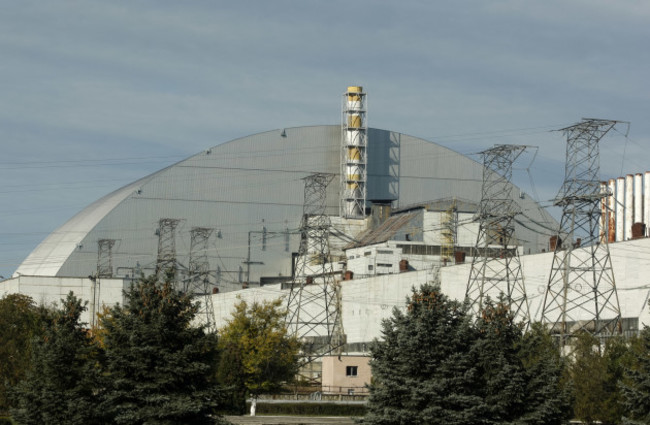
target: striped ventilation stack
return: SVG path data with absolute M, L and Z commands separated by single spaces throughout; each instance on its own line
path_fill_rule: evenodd
M 650 214 L 650 170 L 643 173 L 628 174 L 624 177 L 613 178 L 601 183 L 601 190 L 609 195 L 603 198 L 601 206 L 600 228 L 601 240 L 609 242 L 617 242 L 649 236 Z
M 367 128 L 366 117 L 366 95 L 361 86 L 350 86 L 343 96 L 342 119 L 342 142 L 340 216 L 347 218 L 356 218 L 361 219 L 365 217 L 366 189 L 367 174 L 366 169 Z

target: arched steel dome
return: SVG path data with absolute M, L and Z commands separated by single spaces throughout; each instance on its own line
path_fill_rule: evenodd
M 298 237 L 295 233 L 301 218 L 304 190 L 302 178 L 316 172 L 339 174 L 341 157 L 341 126 L 330 125 L 280 129 L 252 135 L 218 145 L 132 183 L 98 200 L 84 209 L 47 237 L 20 265 L 15 274 L 43 276 L 87 276 L 97 271 L 98 241 L 104 239 L 116 240 L 111 253 L 114 276 L 125 276 L 154 270 L 159 242 L 156 232 L 160 218 L 180 219 L 176 232 L 177 260 L 183 264 L 188 264 L 191 228 L 198 227 L 215 229 L 209 244 L 210 269 L 218 273 L 224 285 L 241 282 L 246 262 L 250 263 L 250 281 L 259 281 L 261 276 L 291 276 L 291 252 L 297 251 Z M 426 140 L 391 131 L 369 128 L 368 133 L 367 200 L 391 200 L 400 207 L 427 201 L 457 196 L 478 203 L 481 193 L 482 166 L 468 157 Z M 530 229 L 537 227 L 530 222 L 517 228 L 519 239 L 525 242 L 525 252 L 539 252 L 547 246 L 547 238 Z M 556 223 L 532 198 L 517 196 L 516 200 L 532 222 Z M 328 213 L 338 215 L 339 181 L 337 177 L 327 189 Z M 261 233 L 266 231 L 264 244 Z

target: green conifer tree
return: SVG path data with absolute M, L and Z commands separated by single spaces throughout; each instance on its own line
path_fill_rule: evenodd
M 626 368 L 625 373 L 625 381 L 621 386 L 626 413 L 623 419 L 623 424 L 628 425 L 645 425 L 650 424 L 650 328 L 646 326 L 641 333 L 640 343 L 638 348 L 634 354 L 635 359 L 634 366 Z
M 522 424 L 538 425 L 553 424 L 564 424 L 571 414 L 572 389 L 568 372 L 566 359 L 560 355 L 559 349 L 546 329 L 541 323 L 534 323 L 524 335 L 519 345 L 519 356 L 525 369 L 525 375 L 526 385 L 524 391 L 526 396 L 525 401 L 526 411 L 519 417 Z
M 105 352 L 105 370 L 107 381 L 102 406 L 116 424 L 211 424 L 221 420 L 213 415 L 223 394 L 213 380 L 217 338 L 215 334 L 206 334 L 203 329 L 192 325 L 198 308 L 189 297 L 176 291 L 170 282 L 160 282 L 153 276 L 140 280 L 125 293 L 126 305 L 111 308 L 101 319 L 102 333 Z
M 448 299 L 436 288 L 426 285 L 418 291 L 414 291 L 407 304 L 406 313 L 395 309 L 392 318 L 383 322 L 382 340 L 374 343 L 371 349 L 373 377 L 367 415 L 362 422 L 370 424 L 522 424 L 539 425 L 564 423 L 568 417 L 569 393 L 562 381 L 564 366 L 549 339 L 542 339 L 541 331 L 525 339 L 521 324 L 516 323 L 504 300 L 495 304 L 487 300 L 481 316 L 473 324 L 466 312 L 466 306 Z
M 32 364 L 24 380 L 15 387 L 14 393 L 16 405 L 11 414 L 17 422 L 24 425 L 85 424 L 102 423 L 100 410 L 98 408 L 99 385 L 98 351 L 91 337 L 79 321 L 81 313 L 86 308 L 71 292 L 63 302 L 63 308 L 55 312 L 53 318 L 46 323 L 43 336 L 35 339 L 33 343 Z
M 481 424 L 482 404 L 478 382 L 478 371 L 471 356 L 471 348 L 477 336 L 462 304 L 449 299 L 433 286 L 425 285 L 419 290 L 415 290 L 408 301 L 406 313 L 395 308 L 392 317 L 382 323 L 382 340 L 375 342 L 371 348 L 373 380 L 364 423 L 385 425 L 392 424 L 447 424 Z
M 475 408 L 481 411 L 480 416 L 484 423 L 495 424 L 502 424 L 513 423 L 521 417 L 526 410 L 526 381 L 525 370 L 519 356 L 519 343 L 522 337 L 522 326 L 516 323 L 507 305 L 503 299 L 496 304 L 488 299 L 485 303 L 483 310 L 475 325 L 478 336 L 472 347 L 472 354 L 475 359 L 475 364 L 478 370 L 477 376 L 480 389 L 481 403 Z

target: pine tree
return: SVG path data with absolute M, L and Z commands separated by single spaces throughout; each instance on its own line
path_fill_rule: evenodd
M 538 425 L 549 424 L 563 424 L 571 414 L 572 390 L 568 373 L 566 359 L 561 356 L 559 350 L 548 331 L 539 323 L 534 323 L 529 331 L 525 333 L 519 345 L 519 356 L 525 369 L 525 376 L 526 386 L 524 390 L 526 396 L 525 401 L 526 411 L 521 415 L 520 420 L 522 424 Z
M 503 295 L 497 303 L 487 300 L 482 313 L 475 325 L 478 332 L 478 337 L 473 347 L 480 378 L 482 391 L 482 423 L 491 424 L 525 424 L 536 425 L 565 423 L 570 414 L 570 391 L 566 383 L 566 375 L 564 363 L 550 336 L 539 324 L 533 326 L 529 332 L 523 333 L 524 323 L 517 323 Z
M 436 288 L 426 285 L 418 291 L 414 291 L 407 304 L 406 312 L 395 309 L 391 318 L 382 323 L 382 341 L 376 341 L 371 348 L 373 377 L 368 404 L 368 413 L 362 422 L 370 424 L 522 424 L 539 425 L 564 423 L 568 417 L 569 393 L 563 381 L 564 365 L 546 334 L 538 329 L 531 335 L 523 333 L 521 324 L 516 323 L 504 300 L 495 304 L 487 300 L 481 316 L 473 324 L 467 314 L 466 305 L 450 300 Z
M 364 423 L 385 425 L 392 424 L 480 424 L 482 415 L 480 389 L 477 384 L 478 373 L 470 353 L 476 334 L 462 304 L 449 299 L 433 286 L 425 285 L 418 291 L 414 290 L 404 313 L 395 308 L 391 318 L 382 323 L 382 340 L 375 342 L 371 348 L 373 380 Z
M 607 380 L 604 387 L 607 397 L 604 403 L 601 418 L 602 424 L 619 424 L 627 410 L 624 405 L 624 401 L 623 392 L 620 383 L 624 380 L 626 368 L 632 366 L 633 358 L 629 342 L 622 337 L 614 337 L 607 340 L 603 354 L 606 366 Z
M 514 318 L 503 298 L 496 304 L 488 299 L 485 303 L 483 310 L 475 325 L 477 332 L 477 338 L 472 347 L 472 352 L 478 372 L 479 384 L 481 392 L 481 404 L 476 408 L 480 410 L 483 423 L 498 424 L 512 423 L 524 415 L 526 408 L 526 376 L 524 367 L 519 355 L 519 346 L 522 336 L 522 325 L 515 323 Z
M 171 282 L 160 282 L 153 276 L 140 280 L 125 293 L 126 305 L 113 307 L 101 319 L 101 324 L 104 329 L 103 338 L 105 353 L 105 372 L 108 378 L 102 405 L 115 424 L 213 424 L 218 418 L 212 416 L 222 396 L 218 386 L 213 382 L 217 337 L 191 325 L 199 307 L 187 296 L 175 291 Z
M 16 401 L 16 408 L 12 410 L 12 415 L 17 422 L 24 425 L 63 424 L 84 424 L 101 423 L 101 415 L 98 407 L 99 383 L 98 352 L 91 337 L 79 321 L 80 316 L 85 307 L 71 292 L 63 302 L 62 310 L 56 311 L 52 319 L 46 322 L 43 336 L 34 340 L 31 368 L 22 382 L 16 386 L 14 394 Z
M 641 331 L 640 346 L 634 355 L 635 359 L 635 363 L 633 367 L 627 368 L 625 372 L 625 383 L 621 385 L 626 412 L 623 422 L 626 425 L 645 425 L 650 424 L 650 328 L 646 327 Z

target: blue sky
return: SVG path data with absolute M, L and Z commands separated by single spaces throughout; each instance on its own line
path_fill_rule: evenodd
M 89 203 L 132 181 L 207 148 L 235 138 L 270 129 L 340 123 L 340 95 L 348 85 L 363 85 L 368 95 L 369 125 L 422 137 L 470 155 L 502 142 L 540 146 L 530 172 L 542 202 L 555 196 L 564 174 L 565 141 L 561 133 L 550 132 L 589 117 L 631 121 L 629 137 L 615 131 L 601 142 L 601 168 L 603 178 L 650 170 L 650 80 L 650 3 L 642 0 L 448 1 L 283 1 L 186 1 L 0 0 L 0 275 L 7 277 L 42 239 Z M 528 173 L 518 172 L 515 182 L 530 190 Z

